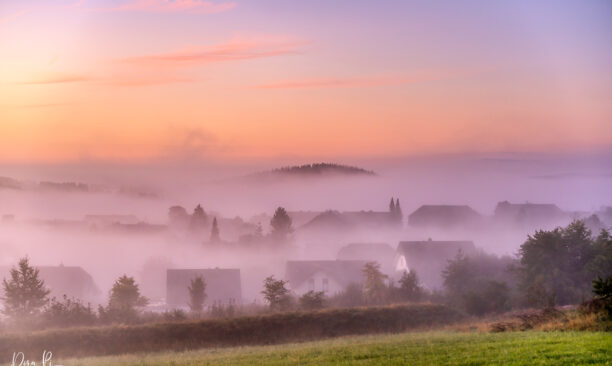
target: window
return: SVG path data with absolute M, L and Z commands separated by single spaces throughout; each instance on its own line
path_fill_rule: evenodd
M 329 287 L 328 280 L 329 279 L 325 278 L 322 280 L 323 292 L 327 292 L 329 291 Z

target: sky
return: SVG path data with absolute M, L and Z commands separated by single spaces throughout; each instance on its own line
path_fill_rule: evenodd
M 279 157 L 322 158 L 391 157 L 436 154 L 505 152 L 586 153 L 612 150 L 612 1 L 496 1 L 230 0 L 6 0 L 0 1 L 0 163 L 60 163 L 86 161 L 134 162 L 192 158 L 226 162 L 259 160 Z

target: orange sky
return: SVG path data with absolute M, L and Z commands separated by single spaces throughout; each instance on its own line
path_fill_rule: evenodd
M 58 162 L 91 159 L 120 161 L 191 157 L 219 159 L 255 159 L 282 156 L 318 157 L 379 156 L 464 152 L 531 151 L 588 151 L 612 148 L 612 37 L 609 2 L 593 2 L 590 8 L 580 7 L 579 2 L 503 5 L 472 1 L 443 7 L 398 1 L 381 3 L 339 1 L 328 7 L 320 0 L 307 4 L 280 0 L 207 2 L 198 0 L 90 1 L 29 1 L 3 1 L 0 7 L 0 162 Z

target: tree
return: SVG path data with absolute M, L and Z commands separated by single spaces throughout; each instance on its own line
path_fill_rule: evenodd
M 289 291 L 286 287 L 287 281 L 281 280 L 277 280 L 272 276 L 268 276 L 264 281 L 264 289 L 261 293 L 264 295 L 264 299 L 268 302 L 271 310 L 274 311 L 280 311 L 288 309 L 290 302 Z
M 499 257 L 482 253 L 473 255 L 469 257 L 465 256 L 460 250 L 454 259 L 450 260 L 442 274 L 446 291 L 447 298 L 452 304 L 473 315 L 482 315 L 486 313 L 504 311 L 510 306 L 509 288 L 507 284 L 512 277 L 509 268 L 514 261 L 508 257 Z
M 190 226 L 191 230 L 195 231 L 199 231 L 203 229 L 206 225 L 207 223 L 208 217 L 204 210 L 203 209 L 199 203 L 194 210 L 190 220 Z
M 380 271 L 380 264 L 376 262 L 367 262 L 362 271 L 365 277 L 364 288 L 363 286 L 364 300 L 369 304 L 383 304 L 387 299 L 387 289 L 384 280 L 388 277 Z
M 475 278 L 475 274 L 469 259 L 464 254 L 460 249 L 454 259 L 448 261 L 448 263 L 442 274 L 444 287 L 450 296 L 455 299 L 461 296 L 473 287 L 473 283 Z
M 26 320 L 38 314 L 43 307 L 47 302 L 50 291 L 46 288 L 43 280 L 39 278 L 39 270 L 31 266 L 27 257 L 20 259 L 17 267 L 10 270 L 10 280 L 3 279 L 4 301 L 4 305 L 3 314 L 15 320 Z
M 189 222 L 189 215 L 185 209 L 181 206 L 173 206 L 169 208 L 168 215 L 169 224 L 172 226 L 182 228 L 186 228 Z
M 318 292 L 311 290 L 306 293 L 299 298 L 299 302 L 300 306 L 303 310 L 316 310 L 324 308 L 324 291 L 318 291 Z
M 400 286 L 399 290 L 402 300 L 407 301 L 418 301 L 423 297 L 424 291 L 419 282 L 418 276 L 415 270 L 411 270 L 408 272 L 404 271 L 399 281 Z
M 202 277 L 199 276 L 191 280 L 190 286 L 188 287 L 190 298 L 190 302 L 189 304 L 191 311 L 199 316 L 203 310 L 204 304 L 207 297 L 206 290 L 206 283 Z
M 139 288 L 134 279 L 125 275 L 123 275 L 115 282 L 111 290 L 108 304 L 106 309 L 100 308 L 100 312 L 101 318 L 113 321 L 117 321 L 128 322 L 133 321 L 137 318 L 138 314 L 137 308 L 146 306 L 148 303 L 148 299 L 142 296 L 141 296 Z
M 559 228 L 549 231 L 537 231 L 533 236 L 529 235 L 526 242 L 522 244 L 519 251 L 520 265 L 518 272 L 520 280 L 519 287 L 525 296 L 528 305 L 562 305 L 580 303 L 590 297 L 591 287 L 591 280 L 598 275 L 604 277 L 612 274 L 612 243 L 607 232 L 603 231 L 594 241 L 591 236 L 591 232 L 582 221 L 574 221 L 564 228 Z M 545 295 L 546 301 L 541 301 Z
M 389 211 L 391 215 L 395 215 L 394 214 L 396 210 L 395 202 L 393 197 L 392 197 L 389 204 Z
M 210 241 L 212 243 L 217 243 L 221 242 L 220 233 L 216 217 L 214 217 L 211 230 Z
M 395 209 L 395 218 L 397 222 L 401 224 L 403 220 L 403 214 L 398 197 L 396 200 Z
M 275 212 L 271 220 L 270 224 L 272 228 L 271 234 L 272 238 L 280 242 L 286 241 L 288 237 L 293 231 L 292 224 L 292 220 L 283 207 L 278 207 Z
M 608 276 L 605 280 L 598 276 L 597 279 L 592 281 L 593 287 L 593 292 L 596 296 L 594 300 L 591 301 L 591 303 L 598 302 L 602 309 L 606 311 L 609 317 L 612 317 L 612 276 Z

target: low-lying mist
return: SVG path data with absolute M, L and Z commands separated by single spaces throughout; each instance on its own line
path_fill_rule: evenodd
M 53 265 L 80 266 L 92 275 L 100 291 L 100 298 L 91 300 L 102 302 L 115 279 L 124 274 L 135 276 L 146 296 L 156 299 L 165 297 L 165 268 L 241 268 L 243 301 L 259 300 L 262 280 L 269 275 L 284 276 L 285 262 L 290 259 L 335 259 L 339 248 L 351 242 L 384 242 L 395 248 L 400 240 L 470 240 L 487 252 L 512 255 L 538 225 L 500 225 L 490 219 L 498 202 L 506 200 L 515 203 L 552 203 L 568 213 L 568 218 L 548 225 L 563 225 L 571 218 L 587 216 L 612 203 L 612 168 L 610 156 L 525 156 L 505 155 L 492 157 L 478 156 L 460 156 L 429 158 L 351 160 L 346 163 L 377 172 L 375 176 L 287 177 L 259 182 L 244 178 L 251 173 L 286 165 L 285 161 L 223 166 L 216 164 L 150 164 L 132 168 L 123 165 L 34 167 L 6 166 L 0 175 L 23 181 L 79 182 L 104 188 L 81 191 L 41 188 L 37 186 L 20 189 L 0 187 L 0 266 L 11 266 L 27 254 L 34 265 Z M 169 206 L 181 205 L 190 213 L 200 203 L 209 216 L 230 219 L 240 217 L 247 231 L 260 223 L 265 235 L 269 230 L 269 220 L 277 207 L 282 206 L 290 212 L 311 211 L 388 211 L 390 197 L 399 198 L 404 216 L 402 228 L 385 229 L 355 226 L 331 229 L 303 229 L 298 219 L 294 219 L 294 242 L 290 249 L 264 251 L 259 248 L 232 245 L 204 246 L 209 234 L 205 233 L 195 239 L 153 227 L 167 224 Z M 419 207 L 426 205 L 468 205 L 484 217 L 478 226 L 418 227 L 407 225 L 407 217 Z M 130 231 L 84 224 L 86 215 L 134 215 L 137 221 L 152 226 Z M 221 223 L 221 236 L 225 242 L 236 242 L 243 233 Z M 612 224 L 601 218 L 608 227 Z

